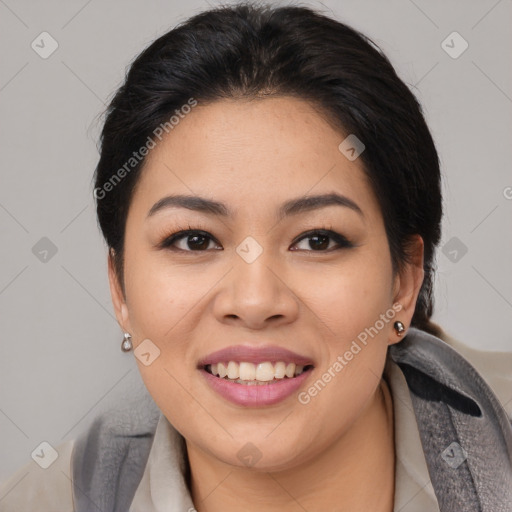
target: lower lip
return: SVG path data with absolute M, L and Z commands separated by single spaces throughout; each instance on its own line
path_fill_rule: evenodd
M 285 399 L 297 391 L 312 372 L 312 369 L 305 371 L 297 377 L 291 378 L 284 378 L 274 383 L 263 385 L 246 385 L 233 382 L 214 376 L 202 368 L 200 371 L 205 378 L 207 383 L 218 393 L 226 399 L 238 405 L 245 406 L 263 406 L 275 404 Z

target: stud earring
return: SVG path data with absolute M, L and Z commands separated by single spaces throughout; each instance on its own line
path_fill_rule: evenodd
M 124 338 L 121 345 L 121 348 L 123 352 L 128 352 L 132 350 L 133 346 L 131 340 L 131 335 L 128 333 L 124 333 Z
M 394 328 L 398 336 L 401 336 L 405 330 L 405 328 L 404 324 L 400 321 L 395 321 L 394 324 Z

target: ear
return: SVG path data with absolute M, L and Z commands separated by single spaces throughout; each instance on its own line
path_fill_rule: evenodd
M 114 266 L 114 250 L 110 248 L 108 258 L 108 274 L 111 297 L 117 321 L 124 333 L 125 332 L 132 332 L 130 326 L 128 310 L 122 288 Z
M 421 286 L 423 282 L 424 276 L 423 259 L 424 261 L 424 242 L 420 235 L 416 235 L 411 238 L 407 251 L 409 256 L 409 260 L 397 274 L 395 278 L 393 293 L 393 303 L 402 306 L 395 316 L 393 323 L 398 320 L 405 325 L 405 331 L 400 337 L 393 328 L 389 344 L 393 344 L 398 342 L 403 338 L 411 324 Z

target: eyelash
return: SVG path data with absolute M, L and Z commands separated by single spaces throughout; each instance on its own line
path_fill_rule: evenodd
M 187 228 L 177 227 L 177 231 L 165 237 L 162 242 L 158 245 L 158 248 L 179 252 L 199 253 L 208 251 L 212 249 L 200 250 L 186 250 L 173 247 L 172 244 L 183 238 L 192 235 L 200 235 L 208 238 L 219 245 L 221 244 L 213 237 L 209 234 L 203 226 L 197 226 L 193 229 L 189 224 Z M 355 247 L 353 243 L 349 241 L 346 237 L 332 230 L 332 227 L 323 227 L 305 232 L 299 238 L 295 239 L 292 246 L 306 239 L 311 238 L 316 235 L 326 236 L 339 245 L 337 247 L 316 251 L 312 249 L 305 251 L 307 252 L 328 253 L 337 250 Z M 304 249 L 299 249 L 303 251 Z

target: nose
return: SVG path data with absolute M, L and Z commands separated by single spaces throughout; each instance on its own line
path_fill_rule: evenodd
M 263 253 L 254 261 L 250 263 L 235 255 L 233 268 L 222 282 L 222 288 L 215 297 L 214 306 L 214 314 L 219 322 L 242 326 L 252 329 L 262 329 L 271 325 L 275 327 L 293 322 L 297 319 L 299 308 L 299 300 L 293 291 L 292 283 L 288 283 L 282 265 L 278 265 Z

